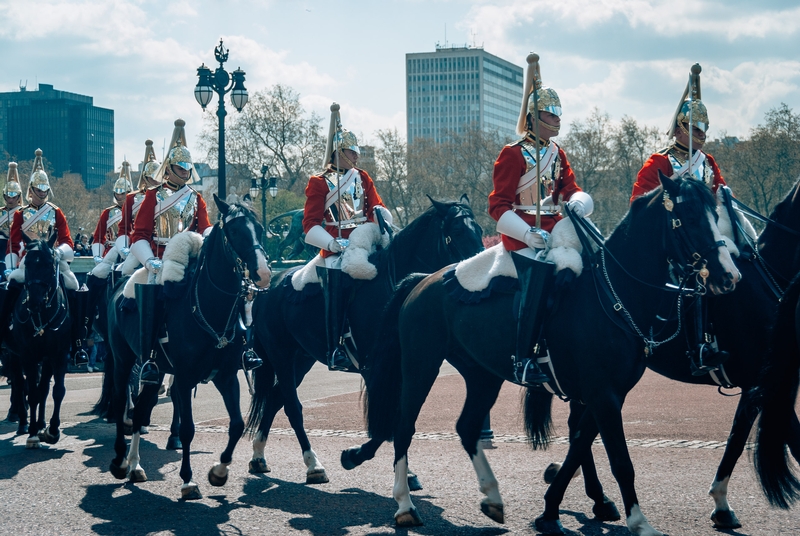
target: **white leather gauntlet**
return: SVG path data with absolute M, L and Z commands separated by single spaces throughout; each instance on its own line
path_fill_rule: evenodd
M 309 245 L 335 253 L 339 253 L 345 249 L 345 246 L 335 239 L 320 225 L 315 225 L 306 233 L 305 242 Z
M 531 249 L 546 249 L 547 245 L 546 240 L 548 233 L 541 230 L 536 230 L 529 225 L 518 215 L 512 209 L 504 213 L 497 222 L 497 231 L 502 234 L 509 236 L 523 242 Z
M 150 245 L 147 240 L 139 240 L 131 246 L 130 251 L 139 262 L 150 270 L 151 269 L 148 265 L 148 261 L 155 257 L 153 253 Z
M 591 215 L 593 211 L 593 201 L 590 195 L 582 191 L 578 191 L 572 195 L 566 205 L 572 210 L 576 217 L 582 218 Z

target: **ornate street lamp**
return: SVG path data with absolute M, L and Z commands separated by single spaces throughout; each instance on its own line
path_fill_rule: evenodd
M 218 195 L 221 199 L 226 200 L 225 132 L 224 127 L 224 119 L 227 114 L 224 103 L 224 97 L 226 93 L 231 92 L 231 102 L 238 112 L 242 111 L 248 100 L 248 94 L 244 84 L 246 73 L 239 68 L 230 75 L 224 70 L 223 65 L 228 59 L 229 50 L 224 47 L 222 39 L 214 51 L 216 59 L 219 63 L 219 67 L 212 73 L 210 69 L 203 64 L 197 69 L 198 83 L 194 90 L 195 98 L 204 111 L 212 99 L 213 93 L 217 93 L 219 97 L 217 114 L 219 122 L 218 149 Z
M 262 175 L 260 179 L 252 178 L 249 192 L 251 199 L 256 199 L 261 193 L 262 217 L 262 226 L 264 229 L 264 246 L 266 249 L 266 240 L 269 233 L 266 221 L 266 194 L 268 193 L 273 199 L 277 196 L 278 190 L 277 184 L 278 178 L 274 177 L 265 178 L 269 170 L 269 165 L 262 165 L 261 170 Z

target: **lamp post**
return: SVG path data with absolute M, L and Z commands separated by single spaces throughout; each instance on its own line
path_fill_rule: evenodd
M 215 91 L 219 97 L 217 114 L 219 122 L 218 147 L 218 195 L 221 199 L 226 200 L 225 132 L 224 127 L 224 119 L 227 114 L 224 103 L 224 97 L 226 93 L 231 92 L 231 102 L 238 112 L 242 111 L 248 100 L 248 94 L 244 84 L 246 73 L 239 68 L 230 75 L 224 70 L 223 65 L 228 59 L 229 50 L 224 47 L 221 39 L 219 45 L 214 49 L 215 57 L 219 65 L 212 75 L 211 69 L 202 64 L 197 70 L 199 80 L 194 92 L 196 100 L 204 110 L 210 102 Z
M 268 193 L 274 199 L 278 192 L 277 181 L 278 177 L 266 177 L 269 170 L 269 165 L 262 165 L 261 170 L 262 175 L 260 179 L 252 178 L 249 191 L 251 199 L 257 198 L 261 193 L 262 219 L 262 226 L 264 229 L 264 243 L 263 245 L 266 249 L 266 241 L 268 233 L 266 218 L 266 194 Z

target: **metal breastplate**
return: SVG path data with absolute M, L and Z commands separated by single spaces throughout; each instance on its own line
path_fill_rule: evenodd
M 159 244 L 166 244 L 170 238 L 183 231 L 191 225 L 194 219 L 197 208 L 197 192 L 191 191 L 178 202 L 162 213 L 156 216 L 154 224 L 154 240 Z M 160 188 L 156 195 L 158 202 L 160 202 L 167 199 L 176 193 L 166 188 Z
M 327 208 L 326 213 L 327 219 L 330 219 L 333 224 L 338 225 L 342 229 L 346 229 L 353 228 L 366 221 L 364 214 L 364 192 L 360 173 L 357 173 L 355 179 L 348 187 L 341 190 L 339 196 L 335 198 L 333 204 Z M 331 192 L 337 189 L 337 174 L 330 174 L 324 177 Z
M 560 176 L 560 160 L 557 153 L 552 164 L 547 168 L 541 169 L 541 180 L 538 181 L 539 187 L 538 192 L 536 187 L 537 181 L 532 182 L 531 186 L 520 192 L 519 191 L 520 207 L 534 207 L 533 209 L 519 209 L 526 213 L 532 214 L 536 213 L 535 207 L 538 202 L 553 193 L 556 178 Z M 537 153 L 536 146 L 532 143 L 525 141 L 520 143 L 521 151 L 526 163 L 526 173 L 536 169 L 536 158 L 542 158 L 547 151 L 548 147 L 541 147 Z M 557 205 L 553 205 L 553 211 L 557 211 Z M 550 213 L 550 210 L 544 210 L 544 213 Z
M 703 161 L 692 170 L 692 176 L 696 179 L 701 181 L 710 186 L 712 186 L 714 181 L 714 174 L 711 166 L 707 164 L 707 159 L 703 159 Z M 674 172 L 678 172 L 685 164 L 686 162 L 685 158 L 679 157 L 674 151 L 670 151 L 667 155 Z
M 13 221 L 13 214 L 19 209 L 15 209 L 10 211 L 4 208 L 0 209 L 0 238 L 8 238 L 10 231 L 10 227 Z
M 106 241 L 114 241 L 119 235 L 119 230 L 121 219 L 119 219 L 116 223 L 112 223 L 107 226 L 106 233 Z M 121 208 L 116 206 L 109 209 L 108 218 L 107 222 L 115 218 L 119 218 L 121 214 L 122 210 Z
M 56 210 L 53 208 L 46 214 L 30 226 L 25 233 L 31 239 L 47 239 L 51 226 L 54 230 L 56 227 Z M 29 205 L 22 209 L 23 224 L 31 218 L 35 216 L 40 210 Z

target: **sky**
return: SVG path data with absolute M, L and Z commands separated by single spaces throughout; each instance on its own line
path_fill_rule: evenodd
M 665 130 L 682 93 L 692 64 L 702 64 L 701 87 L 710 118 L 709 137 L 747 136 L 751 128 L 763 122 L 765 112 L 783 102 L 800 113 L 800 4 L 795 0 L 535 0 L 259 0 L 158 0 L 0 0 L 0 91 L 18 91 L 21 82 L 31 90 L 39 83 L 52 84 L 56 89 L 91 95 L 95 105 L 115 110 L 115 162 L 118 169 L 125 155 L 135 165 L 144 155 L 144 139 L 153 139 L 157 148 L 170 139 L 174 119 L 185 119 L 189 150 L 196 148 L 204 114 L 192 95 L 201 63 L 215 67 L 213 50 L 221 38 L 230 50 L 226 70 L 244 69 L 250 94 L 280 82 L 298 91 L 304 107 L 327 120 L 332 101 L 340 103 L 343 126 L 357 133 L 362 144 L 374 142 L 377 129 L 396 128 L 405 136 L 405 53 L 433 51 L 437 45 L 476 46 L 522 67 L 529 52 L 538 52 L 544 84 L 556 88 L 562 100 L 564 124 L 587 118 L 595 107 L 617 121 L 624 115 Z M 205 114 L 217 111 L 214 103 Z

